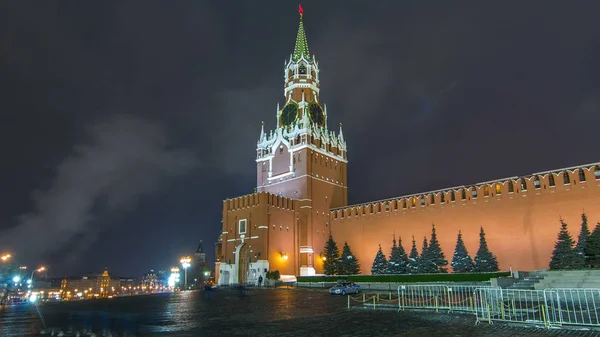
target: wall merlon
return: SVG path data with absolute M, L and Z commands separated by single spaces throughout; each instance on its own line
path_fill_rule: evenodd
M 600 182 L 600 163 L 584 165 L 536 173 L 524 176 L 517 176 L 483 182 L 470 185 L 458 186 L 415 194 L 406 195 L 392 198 L 331 209 L 330 214 L 333 220 L 350 216 L 374 214 L 383 211 L 412 210 L 422 208 L 447 204 L 463 204 L 476 203 L 479 198 L 489 202 L 485 199 L 501 200 L 499 196 L 533 192 L 537 195 L 544 193 L 553 193 L 557 189 L 568 190 L 577 183 L 584 184 L 590 181 Z

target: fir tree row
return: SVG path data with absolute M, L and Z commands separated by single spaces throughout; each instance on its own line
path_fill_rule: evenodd
M 423 240 L 421 255 L 418 252 L 414 235 L 412 239 L 412 246 L 409 254 L 407 255 L 402 245 L 402 239 L 396 240 L 395 235 L 393 236 L 392 247 L 389 260 L 385 256 L 380 245 L 372 265 L 371 272 L 374 275 L 387 274 L 407 274 L 430 273 L 448 273 L 447 267 L 448 263 L 438 241 L 436 233 L 435 226 L 432 226 L 431 238 L 428 243 L 426 236 Z M 480 245 L 474 260 L 470 256 L 463 241 L 461 232 L 459 231 L 455 250 L 451 264 L 453 272 L 457 273 L 476 272 L 495 272 L 499 270 L 497 259 L 488 248 L 483 228 L 480 229 Z
M 554 248 L 549 266 L 551 270 L 574 270 L 592 268 L 600 268 L 600 222 L 596 225 L 594 230 L 590 233 L 587 222 L 588 222 L 587 216 L 584 212 L 581 216 L 582 222 L 577 242 L 576 244 L 567 229 L 567 225 L 563 219 L 560 219 L 561 227 Z
M 352 252 L 350 247 L 346 241 L 344 244 L 341 255 L 340 255 L 338 247 L 331 234 L 325 246 L 323 260 L 324 270 L 324 274 L 329 275 L 355 275 L 359 273 L 360 267 L 358 261 Z

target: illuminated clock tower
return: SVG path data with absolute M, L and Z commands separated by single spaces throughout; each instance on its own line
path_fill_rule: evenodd
M 300 275 L 310 275 L 315 273 L 314 261 L 321 253 L 329 234 L 328 214 L 330 209 L 347 205 L 347 150 L 341 126 L 337 134 L 328 129 L 328 111 L 320 99 L 319 65 L 314 56 L 310 55 L 303 23 L 303 12 L 300 6 L 300 21 L 294 50 L 286 64 L 284 71 L 284 103 L 282 108 L 279 103 L 276 112 L 276 129 L 266 133 L 263 122 L 257 146 L 257 191 L 270 193 L 299 200 L 300 205 L 296 212 L 297 244 L 300 256 Z

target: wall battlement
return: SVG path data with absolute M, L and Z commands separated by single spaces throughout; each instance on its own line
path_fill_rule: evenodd
M 237 211 L 252 207 L 259 206 L 264 203 L 272 207 L 280 208 L 286 210 L 294 210 L 294 199 L 281 196 L 266 192 L 258 192 L 230 199 L 223 200 L 224 208 L 227 212 Z
M 337 208 L 330 210 L 330 217 L 333 221 L 355 216 L 361 216 L 389 211 L 410 210 L 422 208 L 433 208 L 447 204 L 471 204 L 481 200 L 485 202 L 500 201 L 505 194 L 511 196 L 518 194 L 525 196 L 530 194 L 535 195 L 546 193 L 554 193 L 558 191 L 568 191 L 578 184 L 600 183 L 600 162 L 584 165 L 535 173 L 524 176 L 518 176 L 478 183 L 466 186 L 459 186 L 421 193 L 407 195 Z

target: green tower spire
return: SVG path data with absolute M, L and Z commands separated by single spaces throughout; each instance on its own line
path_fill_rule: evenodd
M 308 60 L 310 59 L 310 55 L 305 32 L 303 25 L 303 10 L 301 5 L 299 5 L 299 9 L 300 19 L 298 31 L 293 55 L 291 60 L 296 61 L 303 57 Z

